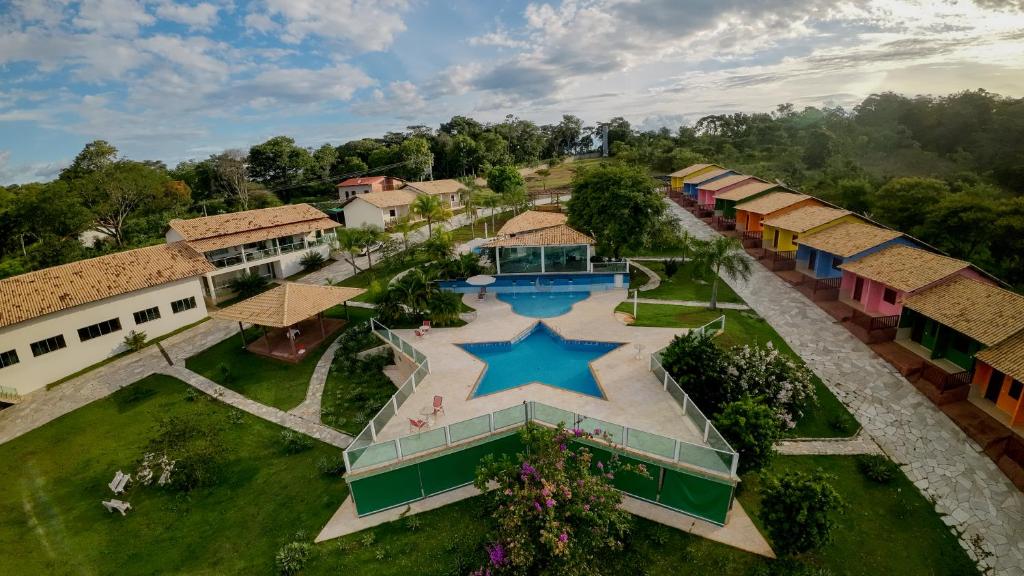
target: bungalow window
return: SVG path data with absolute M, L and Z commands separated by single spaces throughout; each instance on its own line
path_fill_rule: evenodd
M 33 356 L 38 357 L 60 349 L 66 348 L 66 343 L 63 335 L 57 335 L 57 336 L 38 341 L 30 344 L 30 349 L 32 350 Z
M 886 303 L 892 304 L 896 304 L 897 295 L 896 291 L 890 288 L 885 288 L 882 298 Z
M 1024 383 L 1018 380 L 1013 380 L 1009 389 L 1008 394 L 1012 399 L 1019 400 L 1022 393 L 1022 389 L 1024 389 Z
M 121 330 L 120 320 L 115 318 L 78 329 L 78 334 L 81 342 L 85 342 L 92 339 Z
M 3 368 L 19 363 L 19 358 L 16 350 L 10 350 L 5 352 L 0 352 L 0 368 Z
M 134 320 L 137 325 L 162 318 L 158 307 L 154 307 L 139 311 L 133 313 Z
M 189 297 L 184 299 L 178 300 L 171 303 L 172 312 L 176 314 L 192 309 L 196 308 L 197 305 L 194 297 Z
M 396 209 L 390 209 L 389 212 L 389 217 L 391 217 L 393 218 L 397 216 L 397 212 Z

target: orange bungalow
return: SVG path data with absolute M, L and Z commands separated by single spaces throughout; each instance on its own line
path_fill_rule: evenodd
M 1018 429 L 1020 434 L 1024 437 L 1024 330 L 1003 341 L 976 354 L 976 364 L 972 384 L 977 394 L 982 400 L 979 405 L 992 407 L 997 411 L 994 416 L 1005 424 Z
M 780 215 L 793 210 L 808 206 L 817 206 L 823 204 L 811 196 L 795 193 L 774 191 L 735 205 L 736 229 L 750 233 L 760 239 L 763 228 L 762 222 L 768 217 Z

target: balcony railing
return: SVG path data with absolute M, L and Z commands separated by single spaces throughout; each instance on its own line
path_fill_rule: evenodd
M 218 268 L 223 268 L 232 266 L 243 263 L 243 260 L 241 254 L 234 254 L 209 260 L 211 264 Z
M 973 373 L 965 370 L 953 373 L 947 372 L 941 368 L 929 362 L 926 362 L 922 371 L 921 377 L 934 385 L 938 390 L 943 392 L 971 384 Z
M 841 277 L 837 277 L 833 278 L 816 279 L 813 285 L 812 292 L 816 293 L 821 291 L 838 290 L 841 285 Z
M 262 249 L 247 249 L 245 252 L 245 257 L 247 262 L 252 262 L 268 258 L 277 255 L 277 251 L 273 248 L 266 248 Z
M 293 243 L 280 245 L 279 249 L 281 254 L 284 254 L 305 249 L 305 244 L 302 242 L 295 242 Z
M 623 273 L 628 272 L 628 262 L 592 262 L 592 272 L 613 273 Z

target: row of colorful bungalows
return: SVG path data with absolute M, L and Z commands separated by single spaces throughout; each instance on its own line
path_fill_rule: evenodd
M 906 372 L 917 372 L 942 391 L 959 389 L 960 399 L 968 398 L 1004 424 L 1024 431 L 1024 298 L 970 263 L 943 255 L 919 240 L 811 196 L 713 164 L 696 164 L 670 174 L 669 193 L 683 203 L 709 210 L 735 228 L 736 234 L 769 261 L 788 262 L 807 292 L 821 289 L 832 303 L 821 307 L 863 329 L 869 342 L 888 341 L 898 344 L 904 358 L 918 358 L 918 364 L 908 363 Z

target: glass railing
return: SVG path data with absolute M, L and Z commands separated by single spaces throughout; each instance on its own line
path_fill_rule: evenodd
M 281 254 L 288 253 L 305 249 L 305 244 L 301 242 L 294 242 L 296 243 L 284 244 L 280 245 L 279 249 Z
M 220 257 L 214 259 L 210 259 L 209 262 L 218 268 L 222 268 L 232 266 L 243 263 L 242 255 L 238 254 Z
M 245 251 L 246 260 L 250 262 L 264 259 L 277 255 L 277 251 L 273 248 L 266 248 L 264 249 L 254 249 L 256 250 L 249 249 Z
M 593 272 L 598 273 L 598 272 L 607 273 L 623 273 L 628 272 L 628 262 L 622 261 L 624 262 L 594 262 L 591 264 Z
M 550 426 L 562 425 L 570 429 L 578 429 L 606 440 L 614 447 L 642 456 L 655 457 L 661 460 L 721 476 L 735 479 L 738 456 L 715 432 L 707 438 L 708 444 L 704 445 L 645 431 L 534 401 L 530 401 L 443 426 L 378 442 L 365 429 L 344 453 L 347 470 L 354 471 L 397 462 L 429 451 L 441 449 L 515 429 L 530 421 Z M 373 420 L 376 426 L 378 417 L 385 422 L 395 414 L 395 409 L 390 402 Z

